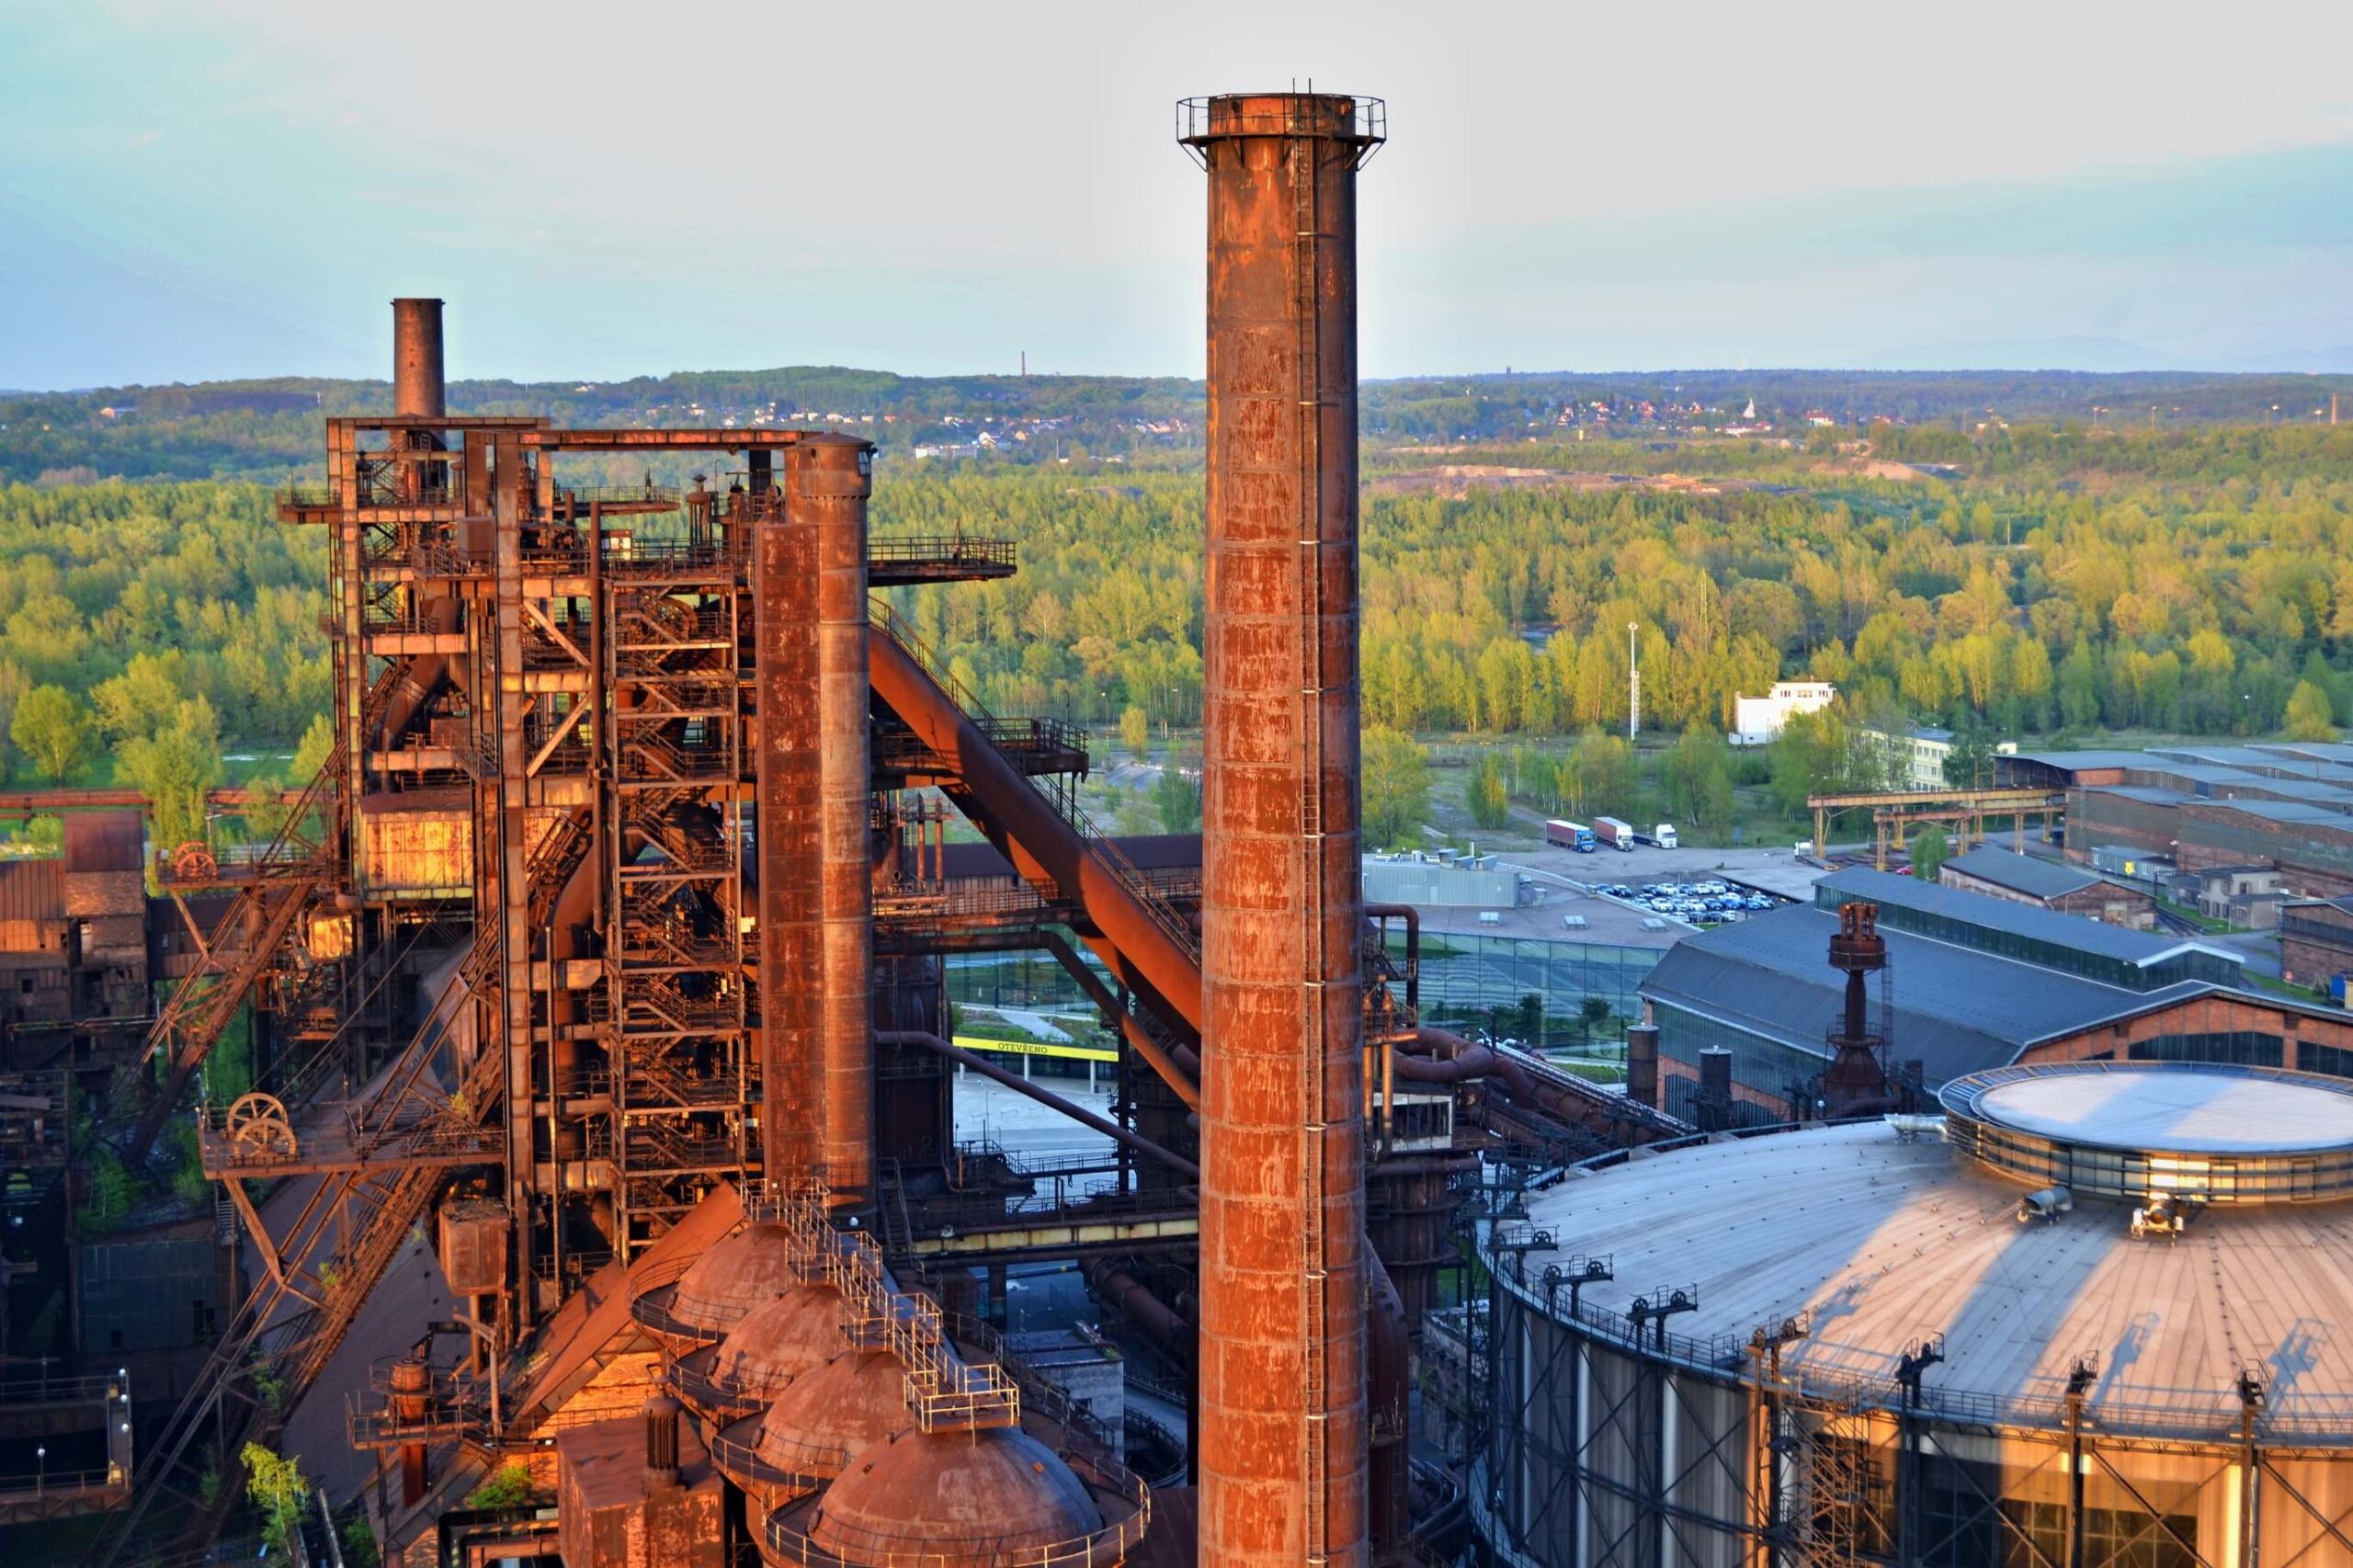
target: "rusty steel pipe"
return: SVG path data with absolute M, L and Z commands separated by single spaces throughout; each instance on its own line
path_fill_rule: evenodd
M 882 1031 L 874 1036 L 879 1044 L 916 1046 L 930 1051 L 1053 1109 L 1132 1150 L 1198 1179 L 1200 1171 L 1192 1162 L 1051 1091 L 1043 1088 L 972 1051 L 923 1031 Z
M 1426 1083 L 1457 1083 L 1492 1076 L 1503 1080 L 1508 1094 L 1520 1104 L 1532 1106 L 1535 1096 L 1534 1085 L 1525 1069 L 1491 1048 L 1441 1028 L 1423 1025 L 1415 1030 L 1415 1044 L 1435 1053 L 1429 1057 L 1393 1052 L 1397 1075 L 1409 1081 Z
M 819 1155 L 837 1207 L 863 1209 L 872 1198 L 874 1089 L 870 726 L 867 539 L 873 447 L 853 437 L 813 436 L 784 454 L 784 506 L 788 528 L 808 528 L 814 535 L 816 637 L 817 812 L 823 989 L 818 1006 L 824 1119 Z
M 1149 1334 L 1187 1364 L 1191 1364 L 1197 1356 L 1198 1341 L 1196 1326 L 1127 1271 L 1102 1258 L 1082 1262 L 1082 1271 L 1089 1285 L 1116 1310 Z
M 392 301 L 394 318 L 393 358 L 394 415 L 403 417 L 439 418 L 446 415 L 446 383 L 444 370 L 443 301 L 437 298 L 401 298 Z
M 1373 142 L 1357 99 L 1329 95 L 1227 96 L 1189 107 L 1186 141 L 1208 170 L 1208 324 L 1202 992 L 1204 1170 L 1200 1222 L 1199 1560 L 1205 1568 L 1274 1562 L 1363 1563 L 1370 1551 L 1362 1033 L 1362 902 L 1359 849 L 1355 171 Z
M 870 634 L 870 677 L 875 693 L 933 751 L 954 761 L 963 789 L 988 820 L 982 824 L 1006 839 L 1000 846 L 1026 879 L 1051 881 L 1063 895 L 1080 903 L 1108 940 L 1188 1024 L 1199 1028 L 1202 977 L 1193 960 L 1040 792 L 1024 778 L 915 658 L 890 635 L 878 630 Z

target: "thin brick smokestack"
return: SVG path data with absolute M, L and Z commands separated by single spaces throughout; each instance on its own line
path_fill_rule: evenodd
M 1206 583 L 1199 1456 L 1201 1564 L 1362 1563 L 1369 1552 L 1366 1292 L 1363 1189 L 1358 640 L 1358 462 L 1354 174 L 1380 136 L 1378 102 L 1322 94 L 1227 96 L 1182 106 L 1180 135 L 1208 169 L 1208 563 Z
M 447 415 L 441 299 L 404 298 L 392 301 L 394 315 L 394 412 L 397 415 L 438 418 Z
M 393 299 L 393 412 L 396 417 L 440 419 L 447 415 L 443 336 L 443 301 L 436 297 Z M 396 744 L 437 687 L 452 668 L 463 671 L 464 662 L 438 653 L 411 657 L 404 677 L 397 684 L 377 724 L 375 744 L 387 746 Z M 404 501 L 424 502 L 448 487 L 448 464 L 403 464 L 394 480 Z M 446 593 L 423 597 L 417 609 L 425 625 L 437 633 L 455 633 L 462 628 L 460 600 Z M 444 448 L 441 434 L 429 430 L 409 430 L 400 439 L 410 451 L 439 451 Z

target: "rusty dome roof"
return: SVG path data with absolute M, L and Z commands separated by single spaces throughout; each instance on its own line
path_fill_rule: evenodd
M 905 1404 L 904 1369 L 894 1355 L 879 1351 L 847 1351 L 795 1379 L 774 1402 L 762 1421 L 756 1449 L 759 1460 L 785 1472 L 828 1479 L 839 1474 L 853 1455 L 909 1427 L 914 1420 Z
M 688 1327 L 720 1332 L 732 1328 L 753 1311 L 797 1287 L 800 1282 L 790 1270 L 790 1233 L 779 1223 L 754 1223 L 712 1244 L 678 1279 L 668 1311 L 673 1319 Z
M 984 1562 L 1086 1539 L 1106 1528 L 1104 1516 L 1084 1483 L 1051 1449 L 1017 1428 L 995 1428 L 973 1432 L 905 1432 L 858 1457 L 818 1501 L 806 1529 L 811 1542 L 852 1565 L 928 1560 Z
M 763 1399 L 774 1398 L 792 1381 L 842 1354 L 847 1345 L 840 1327 L 841 1297 L 830 1284 L 795 1281 L 780 1295 L 748 1311 L 718 1345 L 709 1372 L 716 1386 Z

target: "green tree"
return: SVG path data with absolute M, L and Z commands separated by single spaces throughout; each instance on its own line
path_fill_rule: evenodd
M 1598 995 L 1588 995 L 1581 1000 L 1579 1017 L 1582 1038 L 1589 1045 L 1597 1031 L 1600 1030 L 1611 1018 L 1613 1009 L 1608 998 Z
M 284 799 L 284 786 L 274 774 L 263 772 L 248 780 L 242 814 L 248 836 L 253 840 L 266 845 L 275 840 L 291 812 Z
M 206 791 L 221 779 L 222 767 L 218 725 L 210 704 L 200 695 L 179 702 L 168 721 L 152 733 L 132 735 L 122 743 L 118 755 L 120 773 L 146 794 L 153 809 L 157 840 L 166 847 L 203 837 Z
M 1164 831 L 1177 834 L 1198 831 L 1201 824 L 1201 786 L 1198 779 L 1187 777 L 1173 761 L 1163 767 L 1150 793 Z
M 1803 812 L 1809 795 L 1868 791 L 1884 787 L 1888 771 L 1887 748 L 1861 728 L 1849 725 L 1836 708 L 1791 717 L 1770 745 L 1770 795 L 1778 808 L 1791 817 Z
M 1483 754 L 1468 778 L 1465 787 L 1465 805 L 1475 823 L 1483 829 L 1498 829 L 1506 825 L 1510 818 L 1505 767 L 1501 756 L 1491 750 Z
M 1942 762 L 1943 779 L 1948 788 L 1959 790 L 1981 788 L 1992 784 L 1995 751 L 1991 736 L 1975 723 L 1965 723 L 1954 732 L 1949 750 Z
M 1565 763 L 1560 793 L 1564 809 L 1579 813 L 1618 814 L 1630 820 L 1638 815 L 1639 770 L 1632 746 L 1624 737 L 1590 729 L 1579 737 Z
M 467 1496 L 465 1506 L 470 1508 L 498 1509 L 520 1506 L 532 1501 L 537 1493 L 529 1466 L 520 1463 L 511 1463 L 501 1467 Z
M 246 1442 L 239 1455 L 247 1473 L 247 1491 L 264 1514 L 264 1539 L 274 1550 L 290 1552 L 308 1496 L 308 1484 L 297 1462 L 255 1442 Z
M 89 733 L 80 706 L 67 690 L 56 686 L 39 686 L 23 695 L 8 727 L 9 739 L 27 755 L 38 774 L 51 784 L 62 784 L 74 773 L 89 749 Z
M 1913 875 L 1915 881 L 1933 882 L 1938 880 L 1938 869 L 1949 857 L 1949 842 L 1941 827 L 1931 824 L 1922 828 L 1913 836 L 1910 846 L 1910 857 Z
M 2286 705 L 2286 733 L 2290 740 L 2313 742 L 2335 740 L 2336 736 L 2332 705 L 2327 692 L 2309 678 L 2298 681 Z
M 296 748 L 290 774 L 299 786 L 306 788 L 324 766 L 335 749 L 335 739 L 333 726 L 326 714 L 320 714 L 312 720 Z
M 1148 755 L 1150 733 L 1149 718 L 1141 705 L 1130 704 L 1123 709 L 1120 717 L 1120 731 L 1122 742 L 1130 753 L 1141 758 Z
M 1704 827 L 1722 826 L 1731 819 L 1733 801 L 1731 750 L 1721 736 L 1697 726 L 1687 729 L 1661 761 L 1661 780 L 1671 814 Z
M 1427 814 L 1430 781 L 1427 750 L 1409 736 L 1392 729 L 1376 726 L 1365 729 L 1361 738 L 1362 830 L 1368 846 L 1383 848 L 1412 846 Z

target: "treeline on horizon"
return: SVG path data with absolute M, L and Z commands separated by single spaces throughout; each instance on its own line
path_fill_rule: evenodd
M 1856 722 L 1940 723 L 2027 740 L 2128 730 L 2217 736 L 2325 732 L 2353 710 L 2353 429 L 2233 427 L 2158 435 L 2017 430 L 1972 444 L 1967 468 L 1953 478 L 1884 479 L 1825 431 L 1800 448 L 1731 442 L 1661 455 L 1640 443 L 1515 445 L 1480 455 L 1530 468 L 1652 472 L 1708 459 L 1726 482 L 1470 487 L 1461 497 L 1373 484 L 1363 500 L 1362 687 L 1368 726 L 1541 745 L 1624 721 L 1630 621 L 1641 662 L 1645 730 L 1723 731 L 1735 697 L 1800 675 L 1836 680 Z M 131 769 L 174 790 L 218 779 L 222 751 L 317 749 L 328 693 L 324 531 L 276 523 L 266 488 L 242 481 L 0 487 L 0 760 L 14 781 L 89 781 Z M 1012 537 L 1022 566 L 1011 581 L 896 591 L 901 611 L 987 707 L 1001 715 L 1057 715 L 1131 737 L 1199 722 L 1203 499 L 1199 473 L 1097 465 L 981 467 L 893 464 L 875 492 L 876 531 Z
M 1370 381 L 1360 391 L 1362 432 L 1373 445 L 1513 440 L 1557 436 L 1562 410 L 1603 402 L 1716 408 L 1702 424 L 1736 416 L 1751 399 L 1779 434 L 1805 435 L 1804 416 L 1817 411 L 1857 429 L 1882 419 L 1968 441 L 1982 424 L 2062 423 L 2177 431 L 2216 424 L 2312 424 L 2334 392 L 2353 393 L 2353 376 L 2037 371 L 1913 372 L 1768 369 L 1596 373 L 1531 372 Z M 639 423 L 712 424 L 768 410 L 847 415 L 889 454 L 926 443 L 970 443 L 983 420 L 1051 422 L 985 460 L 1005 464 L 1129 457 L 1161 466 L 1197 464 L 1204 402 L 1200 381 L 1178 378 L 1020 376 L 909 377 L 830 366 L 699 372 L 590 383 L 470 380 L 450 383 L 451 409 L 477 415 L 536 415 L 583 427 Z M 321 418 L 387 410 L 391 388 L 380 380 L 278 379 L 0 395 L 0 481 L 68 483 L 101 478 L 245 478 L 275 482 L 319 472 Z M 1622 411 L 1606 428 L 1622 436 L 1680 439 L 1693 420 L 1685 414 L 1629 426 Z

